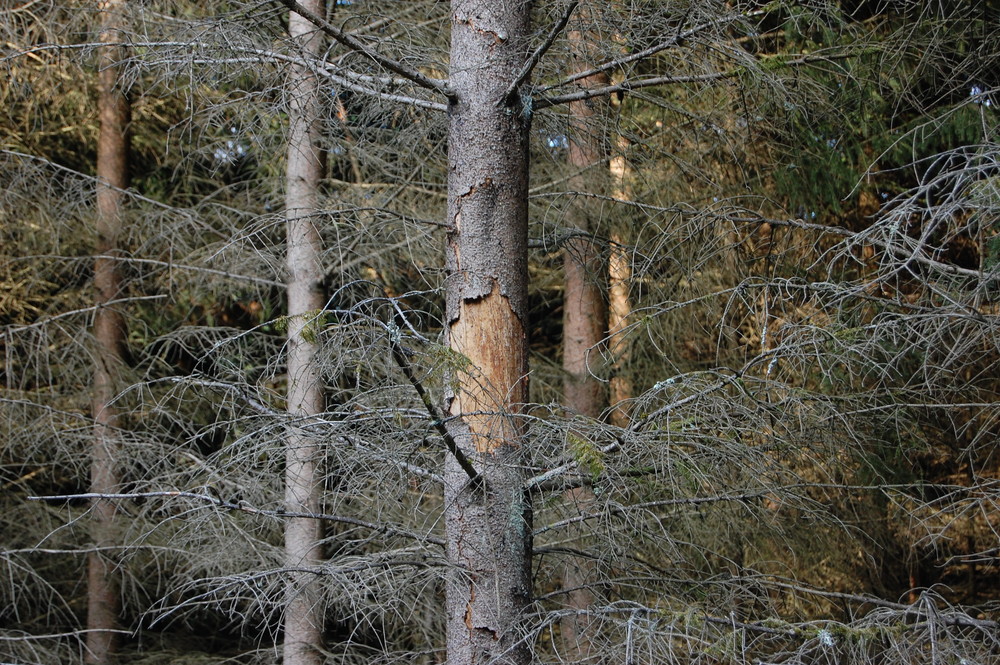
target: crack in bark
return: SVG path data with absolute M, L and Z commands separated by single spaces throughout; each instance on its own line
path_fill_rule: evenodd
M 507 41 L 508 37 L 502 30 L 495 30 L 478 26 L 475 21 L 481 18 L 477 16 L 462 19 L 456 18 L 455 23 L 466 25 L 476 33 L 484 36 L 491 37 L 494 45 L 502 44 Z
M 469 630 L 471 635 L 474 629 L 473 622 L 473 606 L 476 598 L 475 587 L 470 585 L 469 590 L 469 601 L 467 602 L 465 616 L 465 623 Z

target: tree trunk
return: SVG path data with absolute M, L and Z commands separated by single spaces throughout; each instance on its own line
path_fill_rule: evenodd
M 590 418 L 599 418 L 607 405 L 607 393 L 603 384 L 592 375 L 590 365 L 601 358 L 599 350 L 607 328 L 606 269 L 600 245 L 593 236 L 597 231 L 601 206 L 596 206 L 588 199 L 573 200 L 567 220 L 575 232 L 563 245 L 564 272 L 563 368 L 564 372 L 564 403 L 568 411 Z M 606 98 L 570 102 L 569 165 L 577 172 L 570 181 L 571 189 L 584 192 L 601 191 L 606 180 L 605 126 L 609 117 Z M 567 607 L 578 611 L 561 622 L 562 658 L 575 663 L 588 662 L 591 655 L 590 619 L 587 613 L 595 601 L 592 589 L 596 570 L 592 560 L 578 557 L 565 562 L 562 575 Z M 592 12 L 585 2 L 578 11 L 575 20 L 577 24 L 568 34 L 575 72 L 591 68 L 597 59 L 593 49 L 595 37 L 585 26 L 592 21 Z M 578 512 L 590 512 L 595 498 L 589 488 L 581 487 L 566 492 L 566 499 Z M 599 73 L 577 81 L 582 88 L 601 87 L 610 84 L 607 74 Z M 585 550 L 586 527 L 581 526 L 568 534 L 578 548 Z M 573 435 L 586 436 L 585 431 Z
M 119 68 L 123 53 L 121 35 L 123 0 L 105 0 L 98 3 L 101 20 L 98 85 L 99 134 L 98 139 L 96 207 L 97 254 L 94 269 L 96 313 L 94 318 L 95 362 L 92 407 L 95 428 L 92 446 L 90 492 L 102 494 L 116 493 L 120 485 L 118 428 L 119 416 L 113 401 L 118 389 L 120 371 L 127 358 L 125 320 L 118 306 L 107 304 L 122 297 L 123 282 L 116 258 L 123 213 L 123 191 L 128 185 L 128 168 L 130 105 L 119 85 Z M 121 608 L 119 576 L 113 548 L 119 545 L 115 533 L 115 506 L 111 501 L 96 499 L 92 505 L 92 536 L 96 549 L 88 555 L 87 629 L 85 662 L 100 665 L 114 662 L 118 648 L 119 613 Z
M 520 417 L 527 399 L 527 202 L 529 110 L 523 109 L 520 94 L 504 95 L 526 61 L 530 21 L 530 2 L 523 0 L 452 0 L 451 83 L 454 94 L 449 107 L 449 233 L 447 243 L 447 332 L 450 348 L 469 360 L 454 381 L 454 392 L 447 396 L 450 434 L 478 469 L 479 479 L 473 482 L 452 456 L 448 460 L 445 480 L 447 552 L 454 569 L 447 582 L 447 652 L 450 665 L 497 663 L 521 664 L 530 662 L 530 645 L 523 631 L 524 614 L 531 598 L 531 505 L 524 488 L 524 424 Z
M 315 77 L 306 67 L 292 66 L 288 84 L 290 124 L 286 172 L 286 209 L 288 326 L 287 363 L 287 408 L 289 420 L 286 445 L 285 507 L 288 512 L 320 513 L 321 467 L 321 450 L 313 435 L 306 430 L 311 417 L 323 412 L 325 404 L 322 375 L 317 358 L 317 318 L 324 305 L 322 289 L 321 240 L 317 226 L 318 190 L 321 174 L 319 85 Z M 288 570 L 284 624 L 283 665 L 317 665 L 321 662 L 324 613 L 317 576 L 306 569 L 318 566 L 321 561 L 322 524 L 317 518 L 288 518 L 285 531 L 285 565 Z M 318 56 L 322 47 L 321 35 L 308 20 L 293 12 L 289 16 L 289 34 L 305 55 Z M 302 5 L 319 16 L 324 14 L 321 0 L 303 0 Z
M 599 417 L 608 403 L 604 386 L 591 375 L 589 364 L 600 359 L 598 348 L 605 335 L 607 324 L 606 286 L 605 281 L 606 270 L 601 248 L 592 235 L 596 233 L 601 207 L 586 199 L 573 201 L 567 218 L 576 233 L 565 242 L 563 249 L 565 283 L 563 341 L 564 393 L 565 405 L 572 411 L 591 418 Z M 604 139 L 608 102 L 603 98 L 569 103 L 570 127 L 568 160 L 571 167 L 579 172 L 569 180 L 573 191 L 599 191 L 606 180 Z M 588 33 L 575 28 L 567 36 L 573 48 L 575 70 L 580 71 L 590 67 L 594 59 L 588 57 Z M 581 87 L 603 87 L 610 83 L 605 73 L 599 73 L 577 81 Z M 578 20 L 586 21 L 589 13 L 582 9 Z
M 632 383 L 625 370 L 630 357 L 629 345 L 624 333 L 631 313 L 630 291 L 632 278 L 630 257 L 627 252 L 626 234 L 617 224 L 611 231 L 608 272 L 609 311 L 608 318 L 609 351 L 612 358 L 612 375 L 610 379 L 610 403 L 612 407 L 610 418 L 612 425 L 626 428 L 631 420 L 628 405 L 633 393 Z M 625 154 L 627 140 L 620 136 L 618 141 L 619 153 L 609 161 L 613 187 L 612 196 L 617 200 L 630 201 L 632 196 L 630 184 L 631 173 Z

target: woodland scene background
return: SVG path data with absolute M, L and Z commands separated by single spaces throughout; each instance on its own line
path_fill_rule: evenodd
M 981 665 L 1000 662 L 1000 331 L 999 2 L 987 1 L 744 0 L 472 1 L 16 1 L 0 8 L 0 328 L 0 662 L 21 664 L 382 663 L 909 663 Z M 456 184 L 463 159 L 500 163 L 463 134 L 461 114 L 481 106 L 522 132 L 524 159 L 487 208 L 485 244 L 456 245 L 473 223 Z M 486 321 L 482 356 L 459 347 L 475 297 L 452 295 L 468 253 L 496 240 L 513 271 L 524 270 L 520 337 Z M 525 13 L 523 35 L 491 27 L 485 66 L 463 68 L 462 22 L 495 21 Z M 503 585 L 506 564 L 524 567 L 530 584 L 493 615 L 474 603 L 480 579 Z M 467 491 L 514 482 L 509 504 L 464 503 Z M 520 355 L 527 370 L 499 388 L 485 364 Z M 522 546 L 468 519 L 479 507 L 487 524 L 520 524 Z M 479 531 L 490 552 L 456 553 L 465 531 Z M 503 210 L 524 210 L 524 233 L 503 236 Z M 519 146 L 493 142 L 496 155 L 517 157 Z M 508 91 L 477 106 L 477 89 Z

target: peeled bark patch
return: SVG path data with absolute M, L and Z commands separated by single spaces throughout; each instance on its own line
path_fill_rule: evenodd
M 459 317 L 450 325 L 451 347 L 469 359 L 469 369 L 457 377 L 458 391 L 451 404 L 451 415 L 463 415 L 469 427 L 474 448 L 479 453 L 492 452 L 499 446 L 504 444 L 516 447 L 520 445 L 520 430 L 508 412 L 510 405 L 517 409 L 527 398 L 527 377 L 523 364 L 517 357 L 518 349 L 526 344 L 524 327 L 512 309 L 508 299 L 495 287 L 485 297 L 463 300 L 459 308 Z

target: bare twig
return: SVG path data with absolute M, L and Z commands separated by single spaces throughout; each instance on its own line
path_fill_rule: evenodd
M 432 419 L 431 423 L 445 442 L 446 447 L 472 482 L 477 483 L 481 481 L 481 476 L 458 445 L 454 438 L 448 430 L 444 420 L 433 400 L 413 372 L 406 357 L 406 353 L 401 345 L 394 340 L 390 340 L 393 359 L 403 372 L 407 379 L 417 392 Z
M 533 102 L 533 108 L 537 110 L 561 104 L 607 96 L 619 92 L 627 92 L 645 88 L 685 83 L 711 82 L 734 78 L 743 74 L 747 71 L 745 67 L 738 67 L 731 69 L 701 74 L 674 75 L 635 80 L 626 80 L 616 84 L 595 88 L 586 88 L 570 93 L 539 98 Z M 794 67 L 852 57 L 856 53 L 840 53 L 842 54 L 803 55 L 796 58 L 781 61 L 781 67 Z
M 627 64 L 645 59 L 682 43 L 697 33 L 709 28 L 730 23 L 743 18 L 753 17 L 764 14 L 765 10 L 758 10 L 745 14 L 729 15 L 701 23 L 686 30 L 678 33 L 648 48 L 570 75 L 556 83 L 545 86 L 539 90 L 543 92 L 558 88 L 603 72 L 607 72 Z
M 130 636 L 134 634 L 132 630 L 112 629 L 101 628 L 99 629 L 80 629 L 68 632 L 40 634 L 33 634 L 25 632 L 14 634 L 6 634 L 0 635 L 0 641 L 10 642 L 14 642 L 34 640 L 43 640 L 67 637 L 76 637 L 88 633 L 108 633 L 110 632 Z
M 242 502 L 228 501 L 220 497 L 188 491 L 156 491 L 152 492 L 122 493 L 91 493 L 33 496 L 26 497 L 30 501 L 61 501 L 98 499 L 103 500 L 129 500 L 155 498 L 186 498 L 204 502 L 224 509 L 262 516 L 281 518 L 303 518 L 320 520 L 364 528 L 390 535 L 397 535 L 442 546 L 445 544 L 444 540 L 426 534 L 422 534 L 392 527 L 384 523 L 374 523 L 350 517 L 323 513 L 301 512 L 292 512 L 281 510 L 269 510 L 252 507 Z
M 382 55 L 358 39 L 311 12 L 294 0 L 276 0 L 292 11 L 304 17 L 342 45 L 366 56 L 378 64 L 411 81 L 421 87 L 439 92 L 450 100 L 454 97 L 454 92 L 450 89 L 445 81 L 428 77 L 412 69 L 393 59 Z
M 50 316 L 30 324 L 8 328 L 0 333 L 0 339 L 8 338 L 11 335 L 35 328 L 44 326 L 61 319 L 82 314 L 90 314 L 102 308 L 121 304 L 155 300 L 162 300 L 168 297 L 165 293 L 159 295 L 130 297 L 112 300 L 102 304 L 78 309 Z
M 546 39 L 530 56 L 523 67 L 503 95 L 502 100 L 507 102 L 517 93 L 518 89 L 530 76 L 532 72 L 544 55 L 551 47 L 560 33 L 564 30 L 580 1 L 574 0 L 568 4 L 559 20 L 554 25 Z

